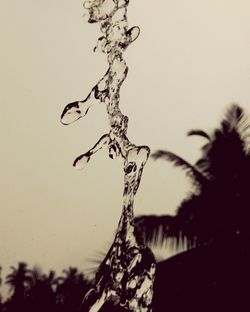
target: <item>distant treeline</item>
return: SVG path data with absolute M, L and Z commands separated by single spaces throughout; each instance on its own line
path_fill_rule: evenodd
M 9 294 L 8 298 L 3 300 L 2 295 L 0 298 L 0 311 L 12 312 L 23 311 L 30 311 L 37 312 L 42 311 L 69 312 L 78 311 L 80 305 L 84 297 L 85 293 L 89 290 L 91 283 L 77 268 L 70 267 L 66 270 L 64 270 L 62 276 L 56 276 L 55 271 L 51 271 L 47 274 L 43 274 L 40 268 L 36 267 L 32 269 L 29 269 L 27 263 L 21 262 L 15 267 L 11 267 L 11 272 L 7 275 L 6 280 L 0 279 L 1 284 L 7 284 L 9 287 Z

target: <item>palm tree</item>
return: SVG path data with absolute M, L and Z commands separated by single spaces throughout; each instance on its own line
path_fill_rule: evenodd
M 43 275 L 43 280 L 45 284 L 49 286 L 53 289 L 58 285 L 60 277 L 56 277 L 56 272 L 52 270 L 50 270 L 48 274 L 49 275 Z
M 29 271 L 27 267 L 27 264 L 23 262 L 19 262 L 17 268 L 16 268 L 12 266 L 11 268 L 12 272 L 6 276 L 6 284 L 8 284 L 12 293 L 11 297 L 4 303 L 4 310 L 13 312 L 18 311 L 27 311 L 26 300 L 26 295 L 27 295 L 32 278 Z
M 174 237 L 177 245 L 187 239 L 188 249 L 195 246 L 206 245 L 220 241 L 225 244 L 230 238 L 230 242 L 235 241 L 243 240 L 246 246 L 246 238 L 249 242 L 250 234 L 248 223 L 248 209 L 250 208 L 248 202 L 248 182 L 250 174 L 250 155 L 249 148 L 250 136 L 249 132 L 250 127 L 250 123 L 243 109 L 237 105 L 233 104 L 228 110 L 219 127 L 209 134 L 201 130 L 193 130 L 188 133 L 189 136 L 194 135 L 199 135 L 206 139 L 206 143 L 202 148 L 202 154 L 199 160 L 193 165 L 189 163 L 177 155 L 168 151 L 157 151 L 153 156 L 154 159 L 162 158 L 174 163 L 174 165 L 183 168 L 190 178 L 195 189 L 181 204 L 177 210 L 176 216 L 172 217 L 167 215 L 163 216 L 138 216 L 135 221 L 140 232 L 147 242 L 151 242 L 157 239 L 160 234 L 163 241 Z
M 0 292 L 0 310 L 1 312 L 3 307 L 2 302 L 2 295 Z M 2 284 L 2 280 L 1 275 L 2 271 L 2 267 L 0 265 L 0 287 Z
M 10 285 L 10 289 L 13 293 L 12 297 L 14 301 L 17 301 L 24 300 L 25 294 L 27 291 L 30 282 L 31 282 L 32 278 L 31 278 L 29 270 L 27 268 L 27 264 L 23 262 L 19 262 L 17 268 L 16 268 L 12 266 L 11 268 L 12 272 L 6 276 L 6 284 Z
M 42 272 L 38 267 L 34 267 L 30 272 L 32 278 L 29 289 L 27 293 L 27 309 L 31 311 L 40 311 L 49 310 L 47 311 L 55 310 L 55 294 L 53 286 L 57 284 L 57 279 L 54 271 L 50 271 L 48 275 L 42 273 Z
M 57 300 L 57 304 L 59 307 L 59 311 L 63 311 L 72 312 L 78 310 L 86 292 L 88 291 L 89 287 L 89 282 L 85 278 L 83 274 L 79 272 L 77 268 L 76 268 L 70 266 L 68 270 L 62 270 L 65 276 L 58 278 L 58 285 L 56 291 Z

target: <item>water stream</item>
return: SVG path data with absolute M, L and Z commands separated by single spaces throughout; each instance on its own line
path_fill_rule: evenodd
M 120 97 L 120 89 L 128 73 L 128 67 L 122 55 L 129 45 L 138 37 L 140 32 L 139 27 L 128 28 L 127 15 L 128 0 L 94 0 L 83 3 L 88 15 L 88 23 L 99 23 L 102 35 L 98 40 L 94 51 L 107 54 L 108 70 L 92 89 L 84 100 L 74 102 L 67 105 L 62 113 L 61 122 L 66 125 L 70 124 L 86 115 L 93 104 L 105 104 L 109 119 L 110 131 L 102 136 L 96 144 L 88 151 L 76 158 L 73 165 L 79 169 L 83 169 L 97 151 L 103 148 L 108 148 L 108 153 L 110 158 L 120 157 L 124 158 L 124 186 L 122 214 L 119 223 L 114 241 L 108 253 L 97 272 L 95 286 L 87 295 L 83 303 L 83 311 L 98 311 L 105 301 L 111 300 L 116 304 L 120 304 L 130 311 L 145 312 L 151 311 L 153 292 L 153 286 L 155 270 L 155 260 L 152 253 L 136 236 L 134 232 L 134 218 L 133 211 L 134 199 L 140 183 L 143 170 L 151 151 L 148 146 L 138 146 L 130 142 L 127 136 L 128 123 L 129 119 L 121 111 L 119 107 Z

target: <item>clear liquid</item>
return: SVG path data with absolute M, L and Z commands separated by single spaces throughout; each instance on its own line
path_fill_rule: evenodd
M 148 146 L 137 146 L 130 142 L 127 136 L 128 117 L 123 115 L 119 107 L 121 85 L 126 78 L 128 71 L 128 67 L 123 57 L 123 53 L 127 48 L 139 35 L 140 31 L 138 27 L 128 29 L 127 16 L 127 7 L 130 0 L 93 0 L 85 2 L 84 7 L 88 10 L 88 23 L 100 23 L 100 27 L 103 34 L 98 40 L 94 52 L 98 51 L 106 54 L 109 67 L 106 73 L 92 89 L 84 100 L 71 103 L 66 106 L 61 117 L 61 123 L 70 124 L 83 117 L 87 114 L 91 106 L 97 103 L 102 103 L 106 106 L 110 127 L 109 133 L 103 135 L 95 145 L 87 152 L 76 158 L 73 165 L 79 169 L 83 169 L 98 150 L 107 147 L 110 158 L 120 157 L 124 158 L 124 180 L 123 209 L 114 241 L 108 253 L 97 272 L 95 288 L 87 294 L 83 304 L 86 310 L 97 312 L 105 301 L 111 300 L 124 306 L 131 311 L 141 311 L 146 312 L 151 310 L 155 269 L 155 260 L 152 252 L 137 239 L 134 232 L 134 220 L 133 211 L 134 199 L 140 183 L 143 170 L 151 151 Z

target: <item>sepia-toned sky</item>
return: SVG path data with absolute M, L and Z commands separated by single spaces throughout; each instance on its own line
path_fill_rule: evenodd
M 97 25 L 87 23 L 83 17 L 82 0 L 0 0 L 0 33 L 1 47 L 0 51 L 1 159 L 0 200 L 0 264 L 6 269 L 20 261 L 26 261 L 31 265 L 39 264 L 46 270 L 51 268 L 60 270 L 70 265 L 86 271 L 93 266 L 89 258 L 96 258 L 98 252 L 105 252 L 112 242 L 112 238 L 121 213 L 123 184 L 122 161 L 109 159 L 106 149 L 98 153 L 83 171 L 77 171 L 71 166 L 75 157 L 91 148 L 108 129 L 108 122 L 104 105 L 93 107 L 87 117 L 69 126 L 60 125 L 60 115 L 66 104 L 73 101 L 84 99 L 91 89 L 107 70 L 107 63 L 104 55 L 92 52 L 100 33 Z M 136 144 L 149 146 L 153 151 L 157 149 L 168 149 L 193 162 L 199 157 L 199 149 L 203 143 L 202 138 L 186 138 L 186 131 L 198 127 L 210 132 L 218 123 L 230 102 L 238 102 L 250 112 L 250 2 L 246 0 L 163 0 L 153 1 L 131 0 L 128 12 L 129 26 L 140 25 L 141 35 L 126 51 L 125 56 L 129 69 L 129 74 L 122 87 L 120 108 L 129 118 L 128 137 Z M 135 214 L 173 214 L 178 204 L 189 191 L 189 183 L 183 172 L 163 161 L 150 161 L 145 168 L 135 204 Z

